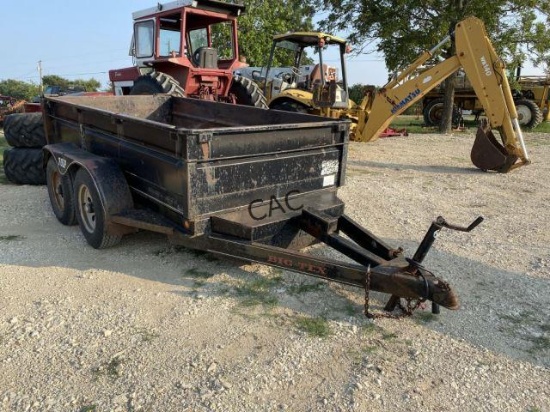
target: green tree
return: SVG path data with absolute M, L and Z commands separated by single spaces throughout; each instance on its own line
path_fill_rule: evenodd
M 101 86 L 100 82 L 93 78 L 86 80 L 82 79 L 70 80 L 57 75 L 44 75 L 43 78 L 43 84 L 46 86 L 60 86 L 65 89 L 76 86 L 84 87 L 87 92 L 98 91 Z
M 337 0 L 311 0 L 320 3 L 328 13 L 327 18 L 319 24 L 322 29 L 330 31 L 343 31 L 349 34 L 348 38 L 362 53 L 368 45 L 374 45 L 374 49 L 385 56 L 386 65 L 391 72 L 407 67 L 423 51 L 431 48 L 449 33 L 457 22 L 468 16 L 473 15 L 484 21 L 491 40 L 500 56 L 512 69 L 526 62 L 528 58 L 533 58 L 535 62 L 544 62 L 545 54 L 550 48 L 550 33 L 547 22 L 540 20 L 550 15 L 550 0 L 496 0 L 489 2 L 466 0 L 387 0 L 373 1 Z M 454 93 L 453 75 L 445 82 L 446 94 L 446 114 L 440 130 L 446 132 L 450 131 L 452 104 Z M 452 56 L 454 45 L 450 43 L 441 50 L 441 58 Z
M 0 81 L 0 95 L 5 95 L 13 97 L 17 99 L 26 100 L 31 100 L 35 96 L 39 94 L 39 87 L 34 84 L 12 79 L 9 79 Z
M 312 17 L 314 9 L 305 2 L 298 0 L 245 0 L 246 13 L 239 17 L 239 45 L 241 54 L 246 56 L 248 64 L 252 66 L 263 66 L 267 64 L 271 47 L 273 35 L 292 31 L 310 31 L 313 27 Z M 279 65 L 288 65 L 292 62 L 275 62 Z

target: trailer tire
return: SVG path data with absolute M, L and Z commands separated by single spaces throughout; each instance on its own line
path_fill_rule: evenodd
M 531 129 L 536 127 L 542 122 L 543 118 L 543 114 L 539 107 L 532 101 L 526 99 L 523 99 L 515 101 L 516 110 L 518 114 L 518 121 L 520 125 L 525 128 Z
M 77 171 L 74 182 L 73 198 L 76 205 L 76 216 L 80 229 L 88 244 L 97 249 L 107 248 L 117 244 L 122 240 L 122 235 L 114 235 L 107 232 L 105 208 L 91 175 L 84 169 L 82 168 Z
M 268 107 L 266 99 L 258 85 L 250 79 L 239 75 L 234 75 L 233 78 L 229 93 L 235 95 L 237 104 L 258 107 L 256 108 L 268 109 Z
M 3 156 L 3 165 L 6 178 L 11 182 L 16 184 L 43 185 L 46 183 L 46 175 L 43 166 L 43 153 L 41 148 L 12 148 L 4 151 Z
M 185 97 L 185 92 L 176 79 L 164 73 L 155 71 L 147 75 L 140 76 L 134 83 L 134 85 L 130 91 L 130 95 L 140 95 L 163 94 L 167 94 L 178 97 Z
M 4 120 L 4 133 L 6 140 L 10 146 L 22 148 L 40 148 L 46 145 L 46 140 L 43 121 L 41 113 L 17 113 L 7 116 Z
M 53 156 L 47 161 L 46 176 L 48 193 L 53 212 L 59 222 L 65 225 L 71 226 L 77 223 L 75 211 L 75 207 L 73 193 L 72 180 L 69 174 L 62 175 L 59 171 L 54 157 Z
M 423 113 L 424 122 L 426 126 L 439 126 L 441 122 L 443 116 L 444 98 L 437 98 L 430 101 L 426 104 L 424 108 Z M 457 106 L 453 104 L 452 124 L 456 126 L 460 124 L 462 118 L 462 114 Z

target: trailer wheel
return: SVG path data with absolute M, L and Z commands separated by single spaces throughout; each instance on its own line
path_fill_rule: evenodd
M 308 114 L 308 107 L 298 102 L 287 100 L 285 100 L 281 102 L 276 102 L 270 106 L 270 109 L 276 110 L 280 110 L 292 112 Z
M 46 184 L 46 175 L 43 166 L 43 153 L 41 148 L 12 148 L 4 151 L 3 156 L 3 165 L 6 178 L 11 182 L 17 184 L 42 185 Z
M 234 94 L 238 104 L 252 106 L 259 108 L 268 109 L 268 107 L 266 99 L 258 85 L 250 79 L 239 75 L 234 75 L 231 87 L 229 93 Z
M 439 126 L 443 117 L 444 102 L 443 98 L 432 99 L 429 103 L 427 103 L 423 111 L 424 123 L 428 126 Z M 453 105 L 452 123 L 455 127 L 461 123 L 462 115 L 459 109 L 456 105 Z
M 185 91 L 173 77 L 161 72 L 156 72 L 156 71 L 149 74 L 140 76 L 134 83 L 134 85 L 130 91 L 130 95 L 136 95 L 167 94 L 178 97 L 185 97 Z
M 107 233 L 105 210 L 104 206 L 90 174 L 84 169 L 79 169 L 75 177 L 73 194 L 76 205 L 76 216 L 82 233 L 89 245 L 97 249 L 101 249 L 113 246 L 119 243 L 122 239 L 122 235 L 113 235 Z
M 543 115 L 540 109 L 534 102 L 530 100 L 526 100 L 522 99 L 522 100 L 515 101 L 516 110 L 518 114 L 518 121 L 521 126 L 529 129 L 534 128 L 540 124 L 543 119 Z
M 69 174 L 62 175 L 59 171 L 56 164 L 55 158 L 51 157 L 47 162 L 46 175 L 48 193 L 53 212 L 59 222 L 65 225 L 74 225 L 77 223 L 76 218 L 72 184 Z
M 7 116 L 4 120 L 4 133 L 6 140 L 10 146 L 14 147 L 29 148 L 40 148 L 46 145 L 46 140 L 43 121 L 41 113 L 18 113 Z

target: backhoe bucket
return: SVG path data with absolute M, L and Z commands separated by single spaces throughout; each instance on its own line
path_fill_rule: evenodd
M 477 132 L 475 141 L 471 151 L 471 160 L 474 165 L 484 171 L 490 170 L 505 173 L 511 170 L 518 159 L 518 156 L 508 153 L 504 146 L 497 140 L 491 129 L 480 126 Z

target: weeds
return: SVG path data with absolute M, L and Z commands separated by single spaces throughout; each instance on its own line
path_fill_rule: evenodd
M 137 328 L 135 332 L 137 334 L 141 336 L 142 342 L 150 342 L 159 337 L 160 335 L 147 329 L 148 328 Z
M 16 235 L 3 235 L 1 236 L 0 237 L 0 242 L 4 242 L 17 241 L 25 239 L 25 237 L 24 236 Z
M 418 311 L 415 315 L 414 321 L 415 320 L 419 323 L 430 323 L 435 321 L 438 319 L 438 315 L 436 315 L 430 312 L 424 311 Z
M 216 274 L 210 272 L 204 271 L 194 267 L 195 268 L 187 269 L 185 272 L 185 276 L 197 279 L 207 279 L 212 277 Z
M 324 289 L 325 285 L 323 282 L 318 282 L 314 284 L 301 283 L 297 285 L 293 285 L 289 286 L 287 290 L 289 294 L 293 295 L 297 295 L 315 291 L 318 291 Z
M 97 380 L 102 375 L 110 377 L 112 379 L 118 379 L 122 374 L 122 368 L 123 358 L 118 354 L 110 359 L 108 363 L 102 365 L 92 370 Z
M 301 330 L 305 332 L 309 335 L 315 337 L 320 337 L 322 338 L 327 337 L 331 334 L 330 327 L 328 321 L 324 318 L 318 318 L 299 317 L 295 321 L 297 327 Z
M 97 409 L 97 405 L 88 405 L 81 407 L 79 410 L 79 412 L 95 412 Z
M 236 290 L 237 294 L 241 299 L 241 304 L 244 306 L 253 306 L 262 305 L 271 307 L 276 305 L 278 303 L 278 299 L 274 296 L 270 294 L 269 290 L 273 287 L 279 285 L 282 281 L 282 277 L 277 276 L 273 278 L 261 278 L 253 281 L 253 282 L 239 286 Z

